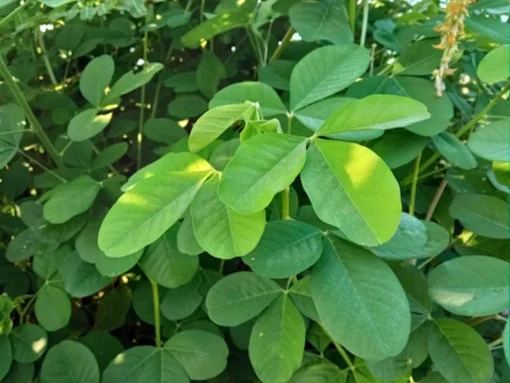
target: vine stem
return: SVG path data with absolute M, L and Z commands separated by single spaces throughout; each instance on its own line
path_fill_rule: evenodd
M 43 34 L 38 30 L 35 31 L 41 51 L 43 59 L 48 75 L 53 86 L 55 87 L 59 86 L 50 63 L 45 44 Z
M 273 53 L 270 59 L 269 58 L 269 63 L 270 63 L 278 59 L 289 44 L 293 35 L 296 31 L 292 26 L 290 27 L 289 27 L 284 36 L 281 42 Z
M 365 46 L 367 30 L 368 26 L 368 22 L 369 10 L 370 0 L 364 0 L 363 5 L 363 14 L 362 27 L 360 39 L 360 44 L 363 48 Z
M 143 128 L 145 120 L 146 85 L 143 85 L 141 89 L 140 112 L 139 122 L 139 126 L 137 138 L 137 169 L 140 169 L 142 161 L 143 137 Z M 145 30 L 143 40 L 143 54 L 144 66 L 148 65 L 147 64 L 148 56 L 148 32 Z
M 430 221 L 436 209 L 440 199 L 445 190 L 446 187 L 448 183 L 448 181 L 444 178 L 438 188 L 434 196 L 426 215 L 425 219 L 426 221 Z
M 30 5 L 31 2 L 32 1 L 28 0 L 24 2 L 24 3 L 20 5 L 10 13 L 6 16 L 0 20 L 0 29 L 6 25 L 13 20 L 16 15 L 29 5 Z
M 158 284 L 153 279 L 149 278 L 152 288 L 153 302 L 155 322 L 155 342 L 157 347 L 162 347 L 161 332 L 161 324 L 160 309 L 159 288 Z
M 13 95 L 18 104 L 23 110 L 34 132 L 38 137 L 46 150 L 58 168 L 64 169 L 65 167 L 63 160 L 49 138 L 44 131 L 29 105 L 18 85 L 14 79 L 1 55 L 0 56 L 0 75 L 4 78 L 5 82 Z
M 413 176 L 413 180 L 411 190 L 411 194 L 409 208 L 409 214 L 413 217 L 415 212 L 416 196 L 418 179 L 422 153 L 420 153 L 415 162 L 415 164 Z

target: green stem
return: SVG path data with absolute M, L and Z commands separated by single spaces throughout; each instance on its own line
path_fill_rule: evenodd
M 160 309 L 159 288 L 158 284 L 150 278 L 149 279 L 152 287 L 153 303 L 154 310 L 155 326 L 155 342 L 157 347 L 162 347 L 161 332 L 161 324 Z
M 28 160 L 30 161 L 45 171 L 49 173 L 55 177 L 57 179 L 63 183 L 67 183 L 67 180 L 60 176 L 52 170 L 48 168 L 31 156 L 27 154 L 20 149 L 18 149 L 17 152 Z
M 425 219 L 426 221 L 430 221 L 435 211 L 441 197 L 447 185 L 448 181 L 444 178 L 438 188 L 434 196 L 426 215 Z
M 2 136 L 14 134 L 19 133 L 33 133 L 33 131 L 29 129 L 18 129 L 20 130 L 16 130 L 4 132 L 0 132 L 0 136 Z
M 38 292 L 33 295 L 26 305 L 23 310 L 20 314 L 20 323 L 24 323 L 24 318 L 26 315 L 30 307 L 31 307 L 38 295 L 40 290 Z
M 0 20 L 0 29 L 6 25 L 13 20 L 16 15 L 29 5 L 31 4 L 31 0 L 27 0 L 26 2 L 20 5 L 9 14 Z
M 356 0 L 349 0 L 349 23 L 353 36 L 355 35 L 355 30 L 356 10 Z
M 413 176 L 413 180 L 411 190 L 411 194 L 409 208 L 409 214 L 413 216 L 415 211 L 416 196 L 418 179 L 422 153 L 420 153 L 415 162 L 414 172 Z
M 33 112 L 15 80 L 14 79 L 1 55 L 0 58 L 0 75 L 4 78 L 5 82 L 19 105 L 24 111 L 25 115 L 30 123 L 33 130 L 39 138 L 44 147 L 59 169 L 60 168 L 65 168 L 64 162 L 53 145 L 51 141 L 44 131 L 42 127 Z
M 42 53 L 43 61 L 45 65 L 48 75 L 53 86 L 56 87 L 58 84 L 50 62 L 49 59 L 47 52 L 46 46 L 45 46 L 43 34 L 40 31 L 36 30 L 36 34 L 40 48 Z
M 290 218 L 290 188 L 288 187 L 282 191 L 282 220 L 286 220 Z
M 224 270 L 225 263 L 225 259 L 221 259 L 220 262 L 219 268 L 218 270 L 220 274 L 223 274 Z
M 151 117 L 152 119 L 156 118 L 157 112 L 159 105 L 159 101 L 161 90 L 163 83 L 163 82 L 160 75 L 157 84 L 153 101 L 151 105 Z M 170 63 L 171 56 L 173 52 L 174 47 L 173 40 L 172 42 L 165 58 L 164 65 L 167 65 L 167 63 Z
M 488 344 L 488 347 L 491 349 L 496 346 L 502 343 L 503 343 L 503 338 L 502 336 L 492 342 Z
M 353 371 L 355 370 L 355 367 L 352 361 L 349 356 L 346 352 L 332 337 L 324 327 L 321 323 L 319 325 L 327 336 L 328 336 L 330 340 L 336 349 L 342 357 L 350 369 Z
M 145 120 L 146 87 L 144 84 L 141 89 L 140 112 L 139 122 L 139 126 L 137 138 L 137 169 L 141 169 L 142 160 L 143 138 L 143 128 Z M 144 66 L 148 65 L 147 64 L 148 56 L 148 32 L 146 31 L 143 38 L 143 54 Z
M 290 43 L 291 39 L 295 32 L 295 29 L 291 26 L 286 32 L 281 42 L 276 49 L 269 60 L 269 64 L 270 63 L 278 59 L 286 48 Z
M 363 14 L 362 27 L 360 40 L 360 44 L 363 48 L 365 46 L 368 24 L 369 8 L 370 0 L 364 0 L 363 7 Z

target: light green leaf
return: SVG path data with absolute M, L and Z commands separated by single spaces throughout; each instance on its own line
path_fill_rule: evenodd
M 80 91 L 87 101 L 98 107 L 101 103 L 104 97 L 106 88 L 109 86 L 113 76 L 115 68 L 115 63 L 111 56 L 107 55 L 102 55 L 89 62 L 83 71 L 80 77 L 80 84 L 79 82 Z
M 17 153 L 19 144 L 23 135 L 23 131 L 26 127 L 25 117 L 21 108 L 15 104 L 6 104 L 1 106 L 0 107 L 0 169 L 7 165 L 10 161 Z
M 319 130 L 330 116 L 336 111 L 351 102 L 356 100 L 352 98 L 342 97 L 332 97 L 312 104 L 295 112 L 295 117 L 304 125 L 314 131 Z
M 203 298 L 200 292 L 200 286 L 202 282 L 201 274 L 197 274 L 192 281 L 184 285 L 174 289 L 169 289 L 162 298 L 160 306 L 161 312 L 164 316 L 166 318 L 172 321 L 182 320 L 195 312 L 201 304 L 203 300 Z
M 192 201 L 196 193 L 209 174 L 208 171 L 188 173 L 177 173 L 158 176 L 143 180 L 138 183 L 118 200 L 109 211 L 100 229 L 98 241 L 99 246 L 109 257 L 122 257 L 133 253 L 154 242 L 168 230 L 182 215 Z
M 256 273 L 262 276 L 277 279 L 290 277 L 300 273 L 312 266 L 320 257 L 322 250 L 322 234 L 320 230 L 303 222 L 287 220 L 285 221 L 280 220 L 269 222 L 260 241 L 253 251 L 242 260 Z
M 214 378 L 222 372 L 227 366 L 227 359 L 229 351 L 225 342 L 221 337 L 205 331 L 197 330 L 186 330 L 175 335 L 166 342 L 163 349 L 171 354 L 186 371 L 191 380 L 205 380 Z
M 490 51 L 482 60 L 478 66 L 477 70 L 477 74 L 480 79 L 490 85 L 509 79 L 510 73 L 509 66 L 507 65 L 510 60 L 510 48 L 508 45 L 504 45 Z
M 77 383 L 100 383 L 100 374 L 97 360 L 90 350 L 86 346 L 74 341 L 66 340 L 51 348 L 43 362 L 41 370 L 41 383 L 66 383 L 70 382 Z
M 289 381 L 293 373 L 300 367 L 303 357 L 303 351 L 305 343 L 305 325 L 301 315 L 288 296 L 284 294 L 271 304 L 256 321 L 251 333 L 249 344 L 249 357 L 256 374 L 262 382 L 273 383 L 284 383 Z
M 432 299 L 438 304 L 447 310 L 457 315 L 474 316 L 494 315 L 507 309 L 509 304 L 510 270 L 510 264 L 495 258 L 484 256 L 467 256 L 453 259 L 443 263 L 432 271 L 429 276 L 429 292 Z
M 393 272 L 384 262 L 363 249 L 340 239 L 332 237 L 325 239 L 323 255 L 312 271 L 312 294 L 321 322 L 334 339 L 355 355 L 370 360 L 380 360 L 397 355 L 403 350 L 409 337 L 411 322 L 409 306 L 405 293 Z
M 210 50 L 204 50 L 196 71 L 196 81 L 198 88 L 208 99 L 212 98 L 217 91 L 220 81 L 226 77 L 226 70 L 222 61 Z
M 274 282 L 268 279 L 260 277 L 253 273 L 249 272 L 237 272 L 222 279 L 218 282 L 210 289 L 206 299 L 206 304 L 210 319 L 215 323 L 222 326 L 236 326 L 241 324 L 256 316 L 261 312 L 282 293 L 282 289 Z
M 450 163 L 463 169 L 474 169 L 477 165 L 476 159 L 466 146 L 454 135 L 448 132 L 443 132 L 432 137 L 433 142 L 440 154 Z
M 101 188 L 100 184 L 89 176 L 84 175 L 72 181 L 58 186 L 52 190 L 49 200 L 44 204 L 43 213 L 46 220 L 54 224 L 61 224 L 66 222 L 72 218 L 88 210 L 92 205 Z
M 337 45 L 345 44 L 353 41 L 352 31 L 349 26 L 347 12 L 344 0 L 325 0 L 327 1 L 307 2 L 299 2 L 291 7 L 289 11 L 289 20 L 291 24 L 305 41 L 320 41 L 325 40 Z
M 132 91 L 148 83 L 153 77 L 156 74 L 163 69 L 163 65 L 159 63 L 149 63 L 144 66 L 142 70 L 138 72 L 131 71 L 123 75 L 112 87 L 110 91 L 105 98 L 102 105 L 112 102 L 119 97 Z
M 39 324 L 47 331 L 56 331 L 66 326 L 69 322 L 71 315 L 71 302 L 67 294 L 61 289 L 50 284 L 45 284 L 39 291 L 35 303 L 35 315 Z
M 197 152 L 209 145 L 237 121 L 242 120 L 248 120 L 258 107 L 254 103 L 246 102 L 242 104 L 226 105 L 213 108 L 200 117 L 194 125 L 189 138 L 189 149 L 193 152 Z
M 420 136 L 405 130 L 399 130 L 386 132 L 382 138 L 372 147 L 373 151 L 387 164 L 390 169 L 394 169 L 407 164 L 416 158 L 425 148 L 429 140 L 427 137 Z
M 396 232 L 401 216 L 400 188 L 391 171 L 377 155 L 368 149 L 358 144 L 316 139 L 308 151 L 305 165 L 301 174 L 304 189 L 309 197 L 315 211 L 321 220 L 338 228 L 352 241 L 365 246 L 376 246 L 388 241 Z
M 249 215 L 242 215 L 222 203 L 218 196 L 218 188 L 220 181 L 220 175 L 215 175 L 205 183 L 197 194 L 191 206 L 191 211 L 193 227 L 198 243 L 208 252 L 215 257 L 223 259 L 229 259 L 244 256 L 254 249 L 263 234 L 265 225 L 265 212 L 262 210 Z
M 466 229 L 471 231 L 476 234 L 489 238 L 504 239 L 510 238 L 510 220 L 508 207 L 506 203 L 500 199 L 492 196 L 479 194 L 461 194 L 455 198 L 449 210 L 452 217 L 459 220 Z
M 429 337 L 428 342 L 429 353 L 435 367 L 446 379 L 450 383 L 487 383 L 491 382 L 494 371 L 493 359 L 487 345 L 482 337 L 473 329 L 468 325 L 450 318 L 439 318 L 435 320 L 436 326 L 432 327 Z
M 101 151 L 94 160 L 92 164 L 92 169 L 101 169 L 111 165 L 117 161 L 125 155 L 128 150 L 129 146 L 126 142 L 119 142 L 108 147 Z
M 70 122 L 67 129 L 67 133 L 70 139 L 77 142 L 85 141 L 103 131 L 110 122 L 113 115 L 112 113 L 104 114 L 98 114 L 98 109 L 88 109 L 76 115 Z
M 102 383 L 138 383 L 142 382 L 153 383 L 189 383 L 189 379 L 186 372 L 178 362 L 164 349 L 151 346 L 138 346 L 123 352 L 113 359 L 104 372 Z
M 218 145 L 212 153 L 210 157 L 210 163 L 215 169 L 219 171 L 223 171 L 226 166 L 230 161 L 234 157 L 235 153 L 240 145 L 240 141 L 238 138 L 234 138 Z
M 287 110 L 277 93 L 269 86 L 259 82 L 252 82 L 249 81 L 233 84 L 219 91 L 212 99 L 209 104 L 209 107 L 212 108 L 225 105 L 238 104 L 248 101 L 259 104 L 264 117 L 266 118 L 278 115 L 286 114 Z
M 384 130 L 408 126 L 411 124 L 428 119 L 430 115 L 427 111 L 426 106 L 415 100 L 405 97 L 389 95 L 371 95 L 360 100 L 349 102 L 334 113 L 328 118 L 322 127 L 318 130 L 317 135 L 325 135 L 343 132 L 361 130 Z M 370 113 L 366 112 L 370 109 Z
M 192 219 L 191 214 L 187 214 L 179 227 L 179 230 L 177 234 L 177 245 L 179 252 L 184 254 L 195 255 L 199 255 L 205 251 L 198 242 L 195 234 L 193 230 Z M 207 181 L 197 194 L 194 201 L 198 198 L 201 191 L 209 181 Z
M 34 324 L 23 324 L 13 329 L 9 336 L 11 342 L 13 355 L 13 359 L 21 363 L 29 363 L 38 360 L 46 350 L 48 343 L 47 333 L 40 327 Z
M 469 149 L 476 155 L 479 157 L 492 161 L 508 162 L 510 158 L 510 131 L 509 126 L 510 120 L 504 119 L 499 121 L 493 122 L 487 126 L 479 129 L 472 134 L 469 139 L 468 144 Z
M 239 147 L 234 157 L 225 169 L 221 180 L 218 193 L 222 202 L 233 209 L 243 214 L 251 214 L 262 210 L 269 205 L 275 194 L 283 190 L 291 184 L 302 169 L 306 155 L 306 139 L 301 137 L 272 133 L 267 133 L 262 135 L 255 136 Z
M 168 113 L 172 116 L 179 118 L 187 118 L 196 117 L 207 111 L 207 102 L 201 97 L 197 95 L 193 94 L 184 94 L 178 96 L 169 103 L 168 108 Z
M 184 285 L 192 280 L 198 269 L 198 257 L 180 253 L 177 248 L 177 232 L 178 228 L 174 226 L 165 233 L 155 242 L 148 247 L 140 261 L 140 265 L 148 277 L 165 287 L 170 288 L 175 288 Z
M 0 355 L 3 355 L 0 359 L 0 380 L 4 381 L 3 380 L 8 373 L 11 368 L 13 361 L 12 348 L 9 339 L 8 335 L 0 335 Z
M 295 111 L 315 102 L 341 91 L 351 84 L 364 73 L 368 66 L 369 62 L 369 53 L 366 49 L 354 44 L 348 44 L 340 46 L 326 46 L 314 50 L 298 62 L 291 75 L 290 90 L 290 102 L 291 110 Z

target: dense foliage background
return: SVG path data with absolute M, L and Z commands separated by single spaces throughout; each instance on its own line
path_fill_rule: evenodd
M 507 203 L 510 181 L 509 37 L 507 0 L 395 1 L 371 0 L 190 0 L 186 1 L 98 0 L 0 0 L 0 382 L 177 383 L 199 380 L 214 382 L 340 382 L 501 383 L 510 381 L 508 316 L 510 267 L 510 221 Z

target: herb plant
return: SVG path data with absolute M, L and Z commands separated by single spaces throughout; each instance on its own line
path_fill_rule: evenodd
M 508 2 L 499 0 L 401 1 L 338 0 L 148 1 L 0 0 L 0 381 L 8 383 L 166 383 L 207 382 L 318 383 L 500 383 L 510 381 L 509 327 L 510 221 L 507 200 L 510 189 L 510 139 Z

